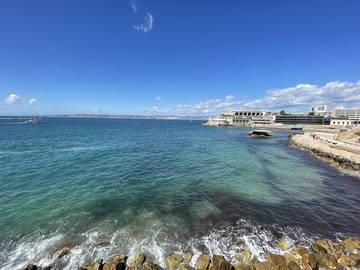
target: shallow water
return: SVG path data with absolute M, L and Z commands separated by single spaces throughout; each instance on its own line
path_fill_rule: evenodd
M 298 243 L 307 244 L 316 237 L 340 237 L 360 233 L 360 179 L 345 175 L 325 163 L 289 145 L 287 133 L 274 133 L 278 138 L 271 140 L 257 139 L 245 136 L 250 129 L 200 126 L 200 121 L 99 119 L 75 119 L 47 118 L 42 125 L 0 124 L 0 269 L 16 269 L 27 263 L 47 265 L 54 261 L 53 254 L 57 249 L 70 244 L 76 245 L 71 254 L 56 262 L 55 269 L 75 269 L 86 261 L 101 258 L 105 259 L 116 253 L 125 253 L 132 255 L 141 250 L 163 266 L 168 253 L 193 251 L 195 255 L 205 252 L 212 254 L 223 254 L 227 259 L 244 248 L 249 248 L 261 261 L 265 251 L 282 252 L 276 248 L 276 241 L 284 237 L 293 245 Z M 103 241 L 110 242 L 108 246 L 98 246 Z

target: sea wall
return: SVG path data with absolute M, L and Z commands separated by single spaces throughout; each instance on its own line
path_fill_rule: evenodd
M 176 254 L 170 255 L 167 259 L 167 267 L 164 268 L 152 262 L 142 253 L 138 253 L 128 263 L 128 257 L 123 254 L 116 255 L 106 262 L 102 260 L 86 263 L 77 270 L 182 270 L 281 270 L 326 270 L 330 269 L 343 270 L 353 270 L 360 269 L 360 237 L 353 237 L 336 243 L 329 240 L 318 240 L 313 243 L 310 249 L 300 246 L 290 249 L 288 243 L 285 241 L 278 242 L 278 246 L 282 249 L 287 251 L 286 255 L 281 255 L 269 253 L 266 261 L 260 262 L 252 256 L 251 252 L 244 249 L 241 253 L 234 256 L 235 263 L 227 261 L 223 256 L 215 255 L 211 257 L 205 254 L 199 256 L 194 266 L 189 265 L 193 255 L 191 252 L 184 255 Z M 51 266 L 41 267 L 34 265 L 29 265 L 21 270 L 48 270 L 53 268 Z M 71 248 L 64 248 L 56 253 L 59 260 L 71 252 Z
M 290 142 L 296 147 L 303 150 L 308 151 L 314 156 L 331 164 L 342 170 L 349 171 L 360 171 L 360 154 L 332 147 L 327 143 L 316 140 L 308 134 L 298 134 L 290 136 Z

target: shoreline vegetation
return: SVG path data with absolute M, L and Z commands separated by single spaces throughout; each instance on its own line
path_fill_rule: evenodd
M 288 243 L 284 240 L 278 241 L 278 247 L 287 253 L 283 255 L 268 253 L 266 261 L 261 262 L 254 258 L 249 250 L 244 250 L 240 253 L 233 256 L 233 262 L 228 261 L 222 255 L 213 255 L 212 257 L 206 254 L 200 255 L 193 264 L 193 254 L 190 252 L 184 255 L 178 254 L 173 254 L 166 258 L 167 264 L 165 268 L 151 261 L 143 253 L 138 253 L 129 261 L 127 255 L 123 254 L 116 255 L 106 261 L 101 259 L 94 262 L 87 262 L 77 270 L 327 270 L 331 269 L 342 270 L 353 270 L 360 269 L 360 237 L 353 237 L 340 241 L 320 240 L 314 241 L 310 248 L 299 246 L 291 249 Z M 56 252 L 54 255 L 59 260 L 71 253 L 71 247 L 64 247 Z M 43 267 L 30 264 L 21 270 L 47 270 L 54 269 L 52 265 Z

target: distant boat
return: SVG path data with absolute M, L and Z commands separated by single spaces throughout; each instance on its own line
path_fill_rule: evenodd
M 265 138 L 274 138 L 276 137 L 272 135 L 272 131 L 266 130 L 255 130 L 251 131 L 248 135 L 252 137 Z

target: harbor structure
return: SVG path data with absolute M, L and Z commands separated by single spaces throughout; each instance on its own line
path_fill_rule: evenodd
M 270 112 L 263 110 L 253 110 L 235 109 L 223 113 L 218 116 L 220 117 L 213 118 L 209 118 L 208 125 L 223 126 L 249 126 L 255 124 L 274 124 L 275 120 L 275 116 Z

